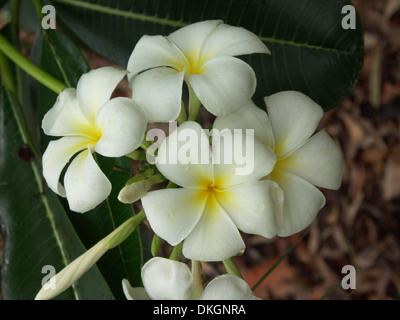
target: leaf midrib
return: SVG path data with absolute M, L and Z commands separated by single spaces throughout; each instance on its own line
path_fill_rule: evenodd
M 44 193 L 41 176 L 39 172 L 39 168 L 35 161 L 31 161 L 31 167 L 40 196 L 42 202 L 45 209 L 46 215 L 50 223 L 57 246 L 59 249 L 62 261 L 64 265 L 68 265 L 68 260 L 65 254 L 65 249 L 63 243 L 57 230 L 54 215 L 54 213 L 50 207 L 47 197 Z M 22 122 L 18 114 L 17 109 L 16 102 L 12 99 L 11 94 L 7 89 L 5 92 L 10 103 L 13 114 L 17 124 L 18 129 L 21 135 L 22 140 L 25 145 L 30 138 L 28 133 L 24 128 L 21 123 Z M 72 287 L 73 292 L 76 299 L 79 299 L 79 294 L 74 283 Z
M 181 20 L 173 20 L 165 18 L 162 18 L 151 15 L 142 14 L 110 7 L 93 3 L 83 2 L 80 0 L 52 0 L 55 2 L 63 3 L 68 5 L 99 12 L 102 13 L 123 17 L 134 20 L 139 20 L 145 22 L 150 22 L 162 25 L 170 26 L 176 28 L 180 28 L 190 24 Z M 291 46 L 299 48 L 303 48 L 311 50 L 320 50 L 334 53 L 343 54 L 357 54 L 357 52 L 344 50 L 309 44 L 309 43 L 296 42 L 291 40 L 287 40 L 271 37 L 259 36 L 260 40 L 264 42 L 275 44 Z

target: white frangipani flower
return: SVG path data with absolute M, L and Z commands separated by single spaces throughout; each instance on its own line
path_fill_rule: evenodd
M 256 53 L 269 53 L 268 49 L 256 35 L 243 28 L 226 25 L 220 19 L 195 23 L 182 28 L 172 33 L 168 36 L 143 36 L 136 45 L 128 62 L 127 68 L 130 72 L 128 77 L 133 93 L 133 99 L 142 106 L 151 122 L 164 122 L 176 120 L 181 110 L 182 88 L 183 81 L 185 81 L 206 109 L 214 115 L 226 115 L 235 111 L 250 99 L 256 89 L 256 78 L 253 69 L 247 64 L 234 56 Z
M 196 294 L 194 281 L 192 272 L 187 265 L 181 262 L 159 257 L 155 257 L 148 261 L 142 268 L 142 279 L 144 288 L 140 287 L 132 288 L 126 278 L 122 282 L 123 290 L 128 300 L 143 300 L 147 299 L 158 300 L 187 300 L 191 299 L 198 300 L 258 300 L 244 280 L 232 274 L 226 274 L 218 276 L 211 281 L 201 294 L 202 289 Z
M 46 135 L 63 137 L 50 142 L 43 156 L 43 175 L 50 188 L 56 193 L 67 198 L 71 210 L 83 213 L 95 207 L 109 196 L 111 189 L 111 183 L 100 169 L 91 154 L 95 152 L 107 157 L 121 157 L 135 150 L 143 140 L 147 122 L 145 114 L 139 109 L 131 99 L 122 97 L 115 98 L 110 100 L 112 93 L 127 72 L 111 67 L 103 67 L 84 74 L 80 79 L 77 85 L 77 89 L 67 88 L 60 93 L 55 104 L 45 115 L 41 125 Z M 77 155 L 72 161 L 65 173 L 63 186 L 59 181 L 63 169 L 74 155 Z
M 325 204 L 325 197 L 318 187 L 337 190 L 340 186 L 342 177 L 342 158 L 340 150 L 324 129 L 313 135 L 323 115 L 323 109 L 308 97 L 299 92 L 291 91 L 284 91 L 264 98 L 268 113 L 258 108 L 251 102 L 233 114 L 225 117 L 217 117 L 214 124 L 214 128 L 246 129 L 254 129 L 255 138 L 274 151 L 277 159 L 276 165 L 271 172 L 265 173 L 264 179 L 275 181 L 283 191 L 284 199 L 283 205 L 280 209 L 281 213 L 277 214 L 278 220 L 278 236 L 288 236 L 298 232 L 310 225 L 319 211 Z
M 243 252 L 245 246 L 238 229 L 247 233 L 262 235 L 266 237 L 273 237 L 276 233 L 275 203 L 281 201 L 281 191 L 274 181 L 258 181 L 273 169 L 276 161 L 275 155 L 261 143 L 253 140 L 254 144 L 254 154 L 250 155 L 254 166 L 252 171 L 245 175 L 236 175 L 236 169 L 241 166 L 233 159 L 228 156 L 223 159 L 229 146 L 224 145 L 223 134 L 217 136 L 211 153 L 208 137 L 200 125 L 195 122 L 188 121 L 184 123 L 164 140 L 159 147 L 156 166 L 166 178 L 184 188 L 173 188 L 161 190 L 151 191 L 141 199 L 148 221 L 156 234 L 174 246 L 183 241 L 183 254 L 190 259 L 202 261 L 221 261 Z M 194 145 L 197 149 L 191 149 L 190 159 L 181 158 Z M 186 131 L 193 140 L 185 141 L 181 139 Z M 244 140 L 241 139 L 238 143 L 243 150 Z M 231 150 L 231 154 L 238 150 Z

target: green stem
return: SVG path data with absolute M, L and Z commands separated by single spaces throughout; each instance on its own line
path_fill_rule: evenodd
M 201 277 L 202 269 L 201 262 L 199 261 L 192 260 L 192 264 L 191 268 L 193 279 L 192 295 L 191 299 L 197 300 L 199 299 L 203 291 L 202 282 L 202 275 Z
M 154 234 L 151 245 L 151 252 L 154 257 L 157 256 L 158 253 L 161 245 L 161 238 L 156 234 Z
M 20 53 L 4 36 L 0 34 L 0 50 L 11 60 L 22 69 L 38 81 L 51 90 L 58 94 L 67 87 L 67 86 L 56 79 L 37 66 Z
M 133 160 L 138 161 L 142 161 L 146 160 L 146 154 L 142 151 L 137 149 L 125 156 Z
M 127 186 L 140 181 L 145 180 L 149 181 L 149 182 L 151 185 L 159 183 L 166 181 L 166 178 L 160 174 L 158 173 L 154 173 L 154 170 L 151 168 L 142 173 L 137 174 L 128 180 L 126 183 Z
M 151 177 L 155 174 L 153 169 L 151 168 L 141 173 L 139 173 L 129 179 L 126 183 L 126 185 L 129 185 L 135 182 L 141 181 L 142 180 L 147 179 Z
M 222 261 L 225 268 L 227 272 L 227 273 L 232 274 L 243 279 L 243 275 L 242 277 L 240 270 L 237 267 L 232 259 L 233 258 L 229 258 L 229 259 Z
M 187 117 L 184 103 L 182 101 L 181 104 L 181 110 L 179 115 L 177 119 L 178 125 L 180 125 L 184 122 L 187 121 Z
M 183 242 L 183 241 L 174 247 L 169 257 L 169 259 L 178 261 L 180 258 L 182 254 Z
M 140 146 L 143 150 L 147 151 L 150 146 L 155 142 L 151 141 L 148 141 L 146 136 L 145 136 Z
M 149 182 L 153 185 L 154 184 L 160 183 L 166 181 L 166 179 L 163 175 L 159 174 L 156 174 L 154 175 L 149 178 L 148 177 Z
M 138 224 L 140 224 L 146 217 L 145 213 L 142 209 L 139 213 L 127 220 L 116 229 L 110 234 L 110 238 L 107 243 L 107 248 L 110 249 L 115 247 L 121 243 L 134 231 Z
M 177 186 L 174 182 L 170 181 L 169 182 L 166 188 L 168 189 L 171 188 L 176 188 Z
M 189 112 L 189 116 L 188 120 L 190 121 L 194 121 L 196 119 L 200 109 L 201 103 L 199 99 L 198 99 L 191 86 L 188 83 L 189 95 L 189 106 L 188 108 Z

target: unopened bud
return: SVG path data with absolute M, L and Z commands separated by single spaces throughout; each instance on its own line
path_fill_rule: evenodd
M 58 273 L 48 280 L 48 284 L 53 282 L 54 286 L 49 286 L 45 285 L 36 295 L 35 300 L 46 300 L 51 299 L 58 295 L 67 289 L 93 266 L 108 250 L 118 245 L 128 237 L 133 232 L 137 225 L 145 219 L 145 214 L 143 210 L 141 212 L 127 220 L 111 233 L 69 264 Z
M 144 179 L 133 183 L 122 188 L 118 196 L 118 200 L 122 202 L 127 204 L 135 202 L 143 197 L 150 189 L 153 183 L 149 180 L 148 179 Z

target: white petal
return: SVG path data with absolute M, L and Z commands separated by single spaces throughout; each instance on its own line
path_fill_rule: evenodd
M 107 198 L 111 191 L 111 183 L 100 169 L 94 160 L 91 153 L 88 149 L 78 154 L 67 169 L 64 180 L 64 184 L 66 193 L 66 197 L 68 201 L 70 209 L 77 212 L 83 213 L 92 209 L 98 205 Z
M 144 35 L 137 43 L 129 59 L 127 69 L 129 71 L 128 78 L 130 85 L 137 74 L 143 71 L 159 67 L 170 67 L 181 72 L 186 65 L 185 59 L 175 45 L 165 37 L 161 36 L 150 36 Z
M 238 277 L 230 274 L 225 274 L 217 277 L 210 282 L 205 289 L 199 300 L 258 300 L 258 298 L 254 296 L 251 290 L 246 282 Z
M 279 161 L 279 167 L 295 174 L 301 177 L 316 186 L 331 189 L 337 189 L 340 187 L 342 178 L 342 156 L 339 148 L 326 132 L 324 129 L 310 138 L 302 147 L 298 149 L 288 157 Z
M 202 46 L 204 42 L 210 34 L 218 25 L 222 24 L 223 20 L 208 20 L 205 21 L 194 23 L 177 30 L 169 35 L 168 38 L 170 40 L 191 60 L 195 60 L 199 57 Z
M 96 118 L 96 125 L 101 132 L 101 137 L 95 147 L 95 151 L 107 157 L 121 157 L 133 151 L 140 146 L 144 138 L 144 134 L 147 126 L 147 120 L 145 115 L 134 103 L 130 98 L 119 97 L 110 100 L 102 106 Z
M 180 125 L 177 130 L 173 131 L 161 144 L 158 151 L 158 155 L 156 159 L 157 163 L 157 167 L 162 174 L 168 179 L 181 186 L 196 189 L 207 187 L 209 182 L 212 182 L 212 166 L 210 158 L 211 154 L 208 137 L 202 128 L 198 123 L 192 121 L 188 121 Z
M 237 228 L 233 222 L 218 203 L 212 193 L 210 194 L 204 212 L 199 221 L 191 233 L 186 238 L 183 245 L 183 254 L 189 259 L 203 261 L 221 261 L 229 258 L 243 252 L 245 248 L 245 245 Z
M 253 129 L 255 138 L 267 146 L 272 149 L 274 144 L 273 139 L 271 124 L 269 119 L 267 113 L 259 108 L 251 101 L 247 103 L 235 112 L 226 116 L 221 116 L 216 118 L 214 122 L 213 128 L 220 130 L 227 128 L 232 130 L 237 129 Z
M 252 183 L 245 183 L 230 189 L 224 192 L 217 192 L 216 197 L 218 202 L 228 214 L 240 230 L 246 233 L 260 235 L 268 238 L 272 238 L 277 234 L 278 230 L 277 220 L 275 216 L 280 210 L 283 204 L 283 192 L 275 182 L 271 181 L 259 181 Z
M 316 129 L 320 120 L 323 115 L 323 111 L 321 107 L 308 97 L 300 92 L 292 91 L 283 91 L 264 98 L 267 107 L 267 111 L 271 121 L 274 136 L 275 146 L 275 152 L 278 158 L 283 157 L 302 145 L 313 133 Z
M 77 85 L 77 96 L 80 107 L 82 111 L 89 123 L 94 124 L 97 113 L 101 106 L 107 102 L 110 99 L 113 92 L 119 83 L 127 73 L 127 71 L 118 69 L 111 67 L 102 67 L 91 71 L 90 71 L 81 77 Z
M 123 291 L 128 301 L 129 300 L 150 300 L 150 298 L 143 287 L 132 287 L 127 279 L 123 279 L 122 282 Z
M 79 135 L 91 137 L 93 129 L 82 113 L 76 97 L 76 89 L 72 88 L 67 88 L 62 91 L 57 98 L 56 102 L 54 105 L 45 115 L 42 122 L 42 127 L 45 134 L 55 136 Z
M 241 27 L 236 27 L 225 24 L 219 24 L 208 36 L 202 48 L 201 53 L 202 57 L 223 56 L 233 56 L 257 53 L 265 53 L 269 54 L 270 52 L 264 43 L 253 33 Z
M 250 100 L 255 91 L 256 85 L 256 79 L 254 71 L 248 64 L 237 58 L 231 57 L 215 57 L 205 62 L 201 67 L 201 74 L 192 74 L 188 75 L 188 79 L 196 95 L 202 103 L 205 108 L 211 113 L 217 116 L 227 115 L 236 111 Z
M 271 176 L 272 179 L 278 183 L 284 194 L 284 209 L 280 224 L 280 228 L 278 236 L 289 236 L 294 234 L 303 230 L 311 224 L 320 210 L 325 204 L 325 198 L 321 191 L 303 179 L 289 172 L 286 172 L 282 170 L 274 170 L 274 172 Z
M 155 257 L 148 261 L 142 268 L 142 279 L 146 291 L 152 300 L 188 300 L 190 297 L 193 284 L 193 279 L 189 268 L 186 264 L 176 261 L 159 257 Z
M 62 170 L 72 157 L 74 155 L 78 152 L 86 148 L 89 144 L 94 142 L 92 140 L 85 137 L 78 137 L 64 137 L 60 139 L 50 142 L 42 157 L 43 175 L 49 187 L 56 193 L 62 196 L 65 196 L 65 190 L 59 181 Z
M 146 216 L 152 228 L 157 235 L 164 239 L 173 246 L 184 240 L 198 222 L 203 212 L 207 198 L 203 191 L 179 188 L 177 189 L 170 189 L 158 190 L 150 192 L 141 199 L 143 207 L 146 213 Z
M 171 68 L 166 68 L 162 67 L 149 70 L 140 74 L 134 78 L 131 84 L 132 92 L 132 98 L 143 110 L 146 114 L 149 122 L 166 122 L 175 120 L 178 116 L 181 110 L 182 88 L 184 76 L 184 72 L 178 72 Z
M 272 170 L 276 162 L 276 156 L 272 150 L 254 138 L 253 131 L 243 131 L 239 129 L 234 130 L 233 135 L 229 128 L 221 131 L 215 140 L 213 140 L 214 170 L 214 180 L 218 189 L 225 189 L 242 183 L 256 181 L 269 174 Z

